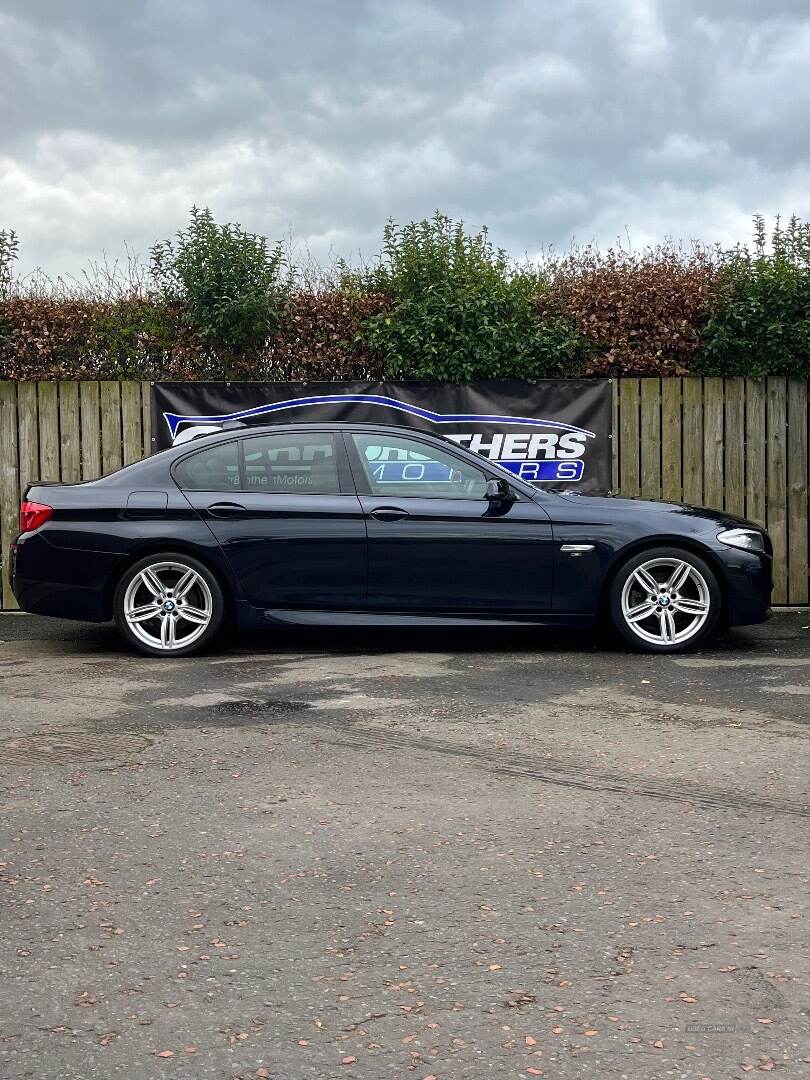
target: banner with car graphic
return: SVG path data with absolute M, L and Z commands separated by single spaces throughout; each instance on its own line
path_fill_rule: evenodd
M 539 382 L 502 381 L 464 384 L 411 383 L 264 383 L 260 382 L 208 383 L 155 383 L 152 392 L 152 446 L 156 452 L 232 421 L 255 424 L 316 423 L 321 421 L 390 424 L 440 434 L 498 464 L 526 481 L 560 490 L 607 493 L 611 485 L 611 388 L 609 380 L 555 380 Z

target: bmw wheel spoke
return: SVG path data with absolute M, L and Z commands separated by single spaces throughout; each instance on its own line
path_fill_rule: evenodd
M 675 628 L 674 619 L 669 609 L 664 609 L 659 612 L 660 635 L 663 643 L 671 643 L 674 641 L 676 632 Z
M 650 601 L 646 601 L 627 611 L 626 616 L 627 621 L 631 623 L 639 622 L 651 616 L 656 610 L 656 606 L 654 602 Z
M 160 609 L 158 605 L 152 603 L 133 608 L 127 611 L 126 618 L 131 623 L 136 623 L 143 622 L 158 616 Z
M 164 588 L 158 577 L 150 568 L 145 568 L 140 575 L 140 579 L 153 596 L 158 597 L 163 594 Z
M 210 613 L 202 609 L 184 604 L 182 607 L 178 608 L 177 615 L 179 619 L 183 619 L 196 624 L 203 625 L 207 624 L 210 618 Z
M 174 648 L 176 641 L 176 625 L 174 616 L 170 614 L 164 617 L 161 624 L 161 644 L 166 648 Z
M 682 597 L 674 601 L 672 605 L 673 609 L 685 614 L 696 615 L 700 615 L 705 614 L 708 610 L 709 604 L 701 600 L 685 598 Z
M 668 592 L 677 592 L 685 583 L 690 576 L 691 568 L 687 562 L 682 562 L 677 565 L 675 570 L 665 585 Z
M 175 599 L 182 599 L 196 583 L 198 579 L 196 572 L 192 570 L 188 570 L 174 587 L 173 594 Z
M 650 593 L 657 593 L 659 589 L 659 584 L 651 574 L 643 567 L 640 567 L 635 570 L 634 575 L 642 589 Z

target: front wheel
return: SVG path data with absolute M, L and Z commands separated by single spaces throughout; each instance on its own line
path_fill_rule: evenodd
M 146 557 L 128 569 L 117 586 L 113 603 L 115 623 L 122 634 L 138 651 L 150 656 L 171 657 L 190 655 L 199 651 L 215 636 L 223 621 L 224 605 L 222 590 L 213 574 L 202 563 L 185 555 L 166 553 Z
M 695 648 L 710 637 L 717 627 L 721 615 L 722 599 L 716 575 L 704 560 L 689 551 L 677 548 L 662 547 L 646 550 L 631 558 L 620 568 L 611 585 L 609 596 L 610 617 L 614 627 L 627 643 L 641 651 L 662 653 L 683 651 Z

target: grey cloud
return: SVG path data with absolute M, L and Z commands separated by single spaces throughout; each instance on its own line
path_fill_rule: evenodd
M 120 5 L 97 0 L 6 0 L 0 26 L 0 224 L 20 232 L 24 270 L 41 263 L 50 272 L 75 271 L 103 249 L 117 255 L 126 243 L 141 251 L 182 224 L 190 203 L 209 204 L 217 215 L 275 237 L 292 232 L 318 255 L 375 251 L 384 218 L 411 219 L 439 207 L 476 225 L 488 223 L 494 239 L 517 254 L 576 240 L 608 243 L 627 230 L 636 244 L 671 236 L 731 242 L 747 236 L 753 211 L 810 214 L 808 135 L 810 15 L 804 0 L 720 0 L 710 5 L 694 0 L 562 0 L 550 5 L 528 0 L 241 0 L 227 4 L 201 0 Z

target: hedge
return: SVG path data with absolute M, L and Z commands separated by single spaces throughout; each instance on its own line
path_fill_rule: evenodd
M 476 233 L 438 213 L 426 221 L 385 227 L 381 254 L 360 268 L 340 262 L 328 270 L 296 266 L 287 251 L 236 225 L 217 225 L 209 211 L 193 209 L 187 227 L 151 249 L 148 266 L 103 273 L 94 267 L 80 282 L 14 276 L 19 242 L 13 232 L 0 231 L 0 379 L 218 379 L 315 380 L 388 378 L 457 381 L 479 378 L 632 375 L 810 375 L 810 226 L 793 217 L 784 227 L 778 219 L 767 236 L 763 219 L 756 217 L 753 242 L 728 250 L 696 244 L 686 248 L 667 243 L 638 252 L 589 246 L 519 264 L 493 245 L 485 229 Z

